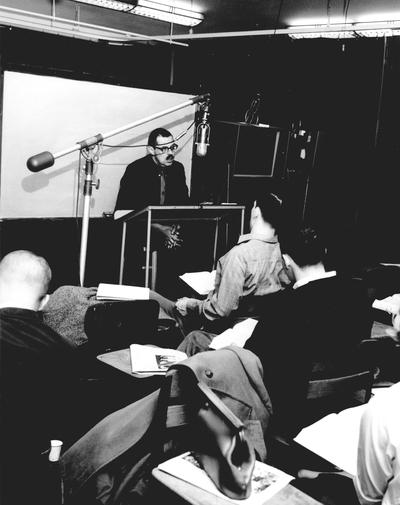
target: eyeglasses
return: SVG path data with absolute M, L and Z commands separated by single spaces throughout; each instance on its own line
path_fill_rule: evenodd
M 155 148 L 161 151 L 161 153 L 166 153 L 170 150 L 173 154 L 178 148 L 178 144 L 174 143 L 168 146 L 165 145 L 159 146 L 156 145 Z

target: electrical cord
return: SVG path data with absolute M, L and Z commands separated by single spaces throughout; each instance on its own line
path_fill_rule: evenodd
M 112 148 L 134 148 L 147 147 L 148 144 L 128 145 L 122 145 L 116 144 L 118 145 L 104 144 L 103 142 L 103 147 Z M 177 141 L 181 138 L 188 133 L 188 131 L 192 128 L 195 123 L 195 121 L 193 121 L 184 131 L 179 134 L 178 134 L 174 140 Z

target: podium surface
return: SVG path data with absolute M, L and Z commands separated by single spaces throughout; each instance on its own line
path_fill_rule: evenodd
M 214 247 L 213 256 L 215 265 L 216 259 L 219 228 L 222 221 L 235 215 L 240 215 L 240 234 L 243 234 L 244 224 L 245 206 L 233 204 L 227 204 L 225 205 L 199 205 L 177 206 L 149 206 L 139 211 L 121 210 L 115 212 L 114 219 L 122 223 L 121 253 L 120 258 L 119 285 L 123 283 L 123 278 L 125 259 L 125 251 L 127 228 L 128 222 L 142 222 L 146 223 L 146 253 L 145 276 L 145 287 L 149 287 L 150 255 L 151 233 L 151 224 L 162 222 L 207 221 L 215 221 Z

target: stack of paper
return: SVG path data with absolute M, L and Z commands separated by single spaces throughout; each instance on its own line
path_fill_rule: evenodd
M 99 300 L 118 300 L 122 301 L 127 300 L 149 300 L 149 288 L 142 287 L 138 286 L 122 285 L 114 284 L 100 283 L 97 290 L 96 298 Z

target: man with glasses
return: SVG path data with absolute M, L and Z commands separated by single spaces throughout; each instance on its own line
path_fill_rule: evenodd
M 150 205 L 184 205 L 189 202 L 188 191 L 186 184 L 185 173 L 183 165 L 175 160 L 175 153 L 178 148 L 171 133 L 163 128 L 157 128 L 150 133 L 148 140 L 147 155 L 129 164 L 121 180 L 115 210 L 140 210 Z M 168 238 L 168 230 L 163 230 L 165 234 Z
M 184 166 L 175 160 L 175 156 L 178 146 L 170 132 L 163 128 L 157 128 L 150 133 L 148 140 L 147 155 L 129 164 L 121 180 L 115 210 L 134 210 L 138 211 L 150 205 L 184 205 L 189 203 L 188 189 L 186 183 Z M 174 225 L 167 225 L 159 223 L 153 223 L 152 228 L 155 232 L 152 247 L 158 250 L 163 249 L 176 250 L 182 243 L 180 226 Z

